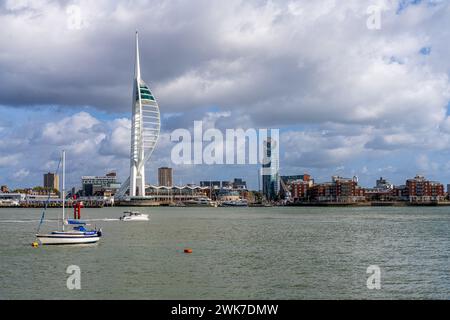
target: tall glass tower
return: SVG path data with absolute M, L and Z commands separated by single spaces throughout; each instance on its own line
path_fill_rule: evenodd
M 148 86 L 141 78 L 138 34 L 136 31 L 135 48 L 136 52 L 135 61 L 135 71 L 133 85 L 132 108 L 131 131 L 130 173 L 129 177 L 122 185 L 117 194 L 118 198 L 124 196 L 128 188 L 130 197 L 140 196 L 141 197 L 145 196 L 145 164 L 149 159 L 154 150 L 159 137 L 160 129 L 160 114 L 159 107 L 155 98 Z
M 262 187 L 263 194 L 267 200 L 275 200 L 279 193 L 280 189 L 279 162 L 279 152 L 278 146 L 275 146 L 278 142 L 270 137 L 264 141 L 263 150 L 264 154 L 263 154 L 262 177 Z

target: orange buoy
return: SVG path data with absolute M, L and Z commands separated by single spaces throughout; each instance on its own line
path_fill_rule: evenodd
M 187 249 L 184 249 L 184 253 L 189 253 L 189 254 L 193 252 L 193 250 L 189 248 L 185 248 Z

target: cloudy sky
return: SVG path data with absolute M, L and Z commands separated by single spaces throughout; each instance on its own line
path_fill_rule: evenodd
M 362 186 L 372 186 L 376 177 L 383 176 L 398 184 L 417 173 L 450 184 L 450 0 L 368 0 L 226 1 L 196 0 L 186 1 L 102 0 L 94 1 L 8 0 L 0 3 L 0 183 L 12 187 L 41 185 L 43 172 L 55 170 L 61 149 L 66 148 L 68 155 L 67 169 L 70 185 L 80 185 L 80 175 L 101 175 L 114 168 L 123 180 L 129 175 L 130 122 L 135 30 L 140 32 L 142 76 L 157 97 L 162 115 L 162 137 L 147 169 L 148 183 L 156 182 L 156 167 L 173 165 L 176 183 L 190 183 L 205 179 L 245 178 L 253 189 L 257 187 L 257 166 L 176 166 L 171 163 L 170 152 L 174 145 L 168 137 L 175 128 L 192 128 L 194 120 L 202 120 L 211 128 L 279 128 L 281 133 L 281 174 L 311 173 L 317 181 L 328 181 L 331 175 L 359 176 Z M 380 28 L 374 30 L 373 25 L 376 10 L 380 10 Z

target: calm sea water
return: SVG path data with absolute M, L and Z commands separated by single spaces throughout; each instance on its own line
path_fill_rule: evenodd
M 361 299 L 411 299 L 450 299 L 450 208 L 274 208 L 144 208 L 140 211 L 151 214 L 151 222 L 127 223 L 116 221 L 91 221 L 104 229 L 104 236 L 99 244 L 87 246 L 54 246 L 34 248 L 30 247 L 41 209 L 0 209 L 0 299 Z M 125 208 L 84 209 L 84 219 L 101 219 L 118 218 Z M 367 277 L 366 270 L 369 265 L 378 265 L 381 269 L 381 290 L 369 290 L 366 285 Z M 78 265 L 81 269 L 81 290 L 68 290 L 66 268 L 70 265 Z M 59 210 L 47 210 L 47 217 L 55 218 Z M 193 254 L 183 254 L 183 248 L 193 248 Z

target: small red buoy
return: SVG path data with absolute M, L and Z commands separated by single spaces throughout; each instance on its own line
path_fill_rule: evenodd
M 184 253 L 189 253 L 190 255 L 193 251 L 193 250 L 189 248 L 185 248 L 187 249 L 184 249 Z

